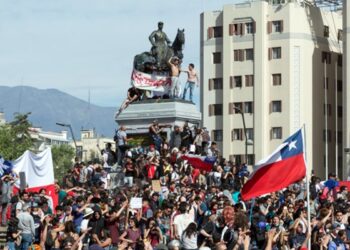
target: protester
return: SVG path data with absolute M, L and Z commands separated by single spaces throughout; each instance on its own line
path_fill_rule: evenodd
M 188 88 L 189 90 L 189 97 L 191 102 L 193 102 L 193 89 L 196 84 L 198 88 L 199 79 L 196 70 L 194 69 L 195 67 L 193 63 L 190 63 L 188 67 L 188 70 L 182 70 L 182 72 L 186 72 L 188 76 L 183 93 L 183 97 L 182 97 L 185 101 Z
M 132 86 L 132 87 L 128 89 L 127 96 L 126 100 L 124 101 L 118 111 L 115 115 L 115 119 L 117 119 L 120 114 L 132 103 L 140 99 L 142 94 L 141 90 L 140 90 L 134 86 Z

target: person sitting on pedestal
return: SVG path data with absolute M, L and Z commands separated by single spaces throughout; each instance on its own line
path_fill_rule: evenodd
M 119 110 L 116 114 L 115 117 L 115 119 L 120 115 L 122 111 L 126 109 L 129 105 L 135 101 L 140 100 L 141 95 L 141 91 L 134 86 L 130 88 L 129 87 L 127 94 L 127 99 L 124 101 Z

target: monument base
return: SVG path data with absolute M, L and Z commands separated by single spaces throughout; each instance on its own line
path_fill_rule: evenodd
M 149 100 L 139 101 L 132 104 L 120 114 L 116 120 L 119 126 L 124 125 L 127 129 L 128 138 L 129 137 L 134 139 L 129 144 L 136 146 L 148 145 L 149 141 L 149 128 L 153 121 L 157 119 L 160 125 L 171 125 L 171 128 L 167 128 L 163 129 L 164 133 L 164 137 L 168 140 L 170 139 L 170 134 L 173 129 L 174 125 L 183 126 L 186 121 L 188 121 L 190 127 L 194 126 L 199 127 L 201 124 L 201 114 L 197 109 L 194 103 L 180 99 L 165 99 L 153 100 Z

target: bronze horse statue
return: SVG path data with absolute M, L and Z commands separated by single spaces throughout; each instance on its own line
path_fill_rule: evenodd
M 155 71 L 162 72 L 169 72 L 168 62 L 171 57 L 178 57 L 182 62 L 183 56 L 183 46 L 185 42 L 185 38 L 184 29 L 178 29 L 177 34 L 171 46 L 167 48 L 164 58 L 160 58 L 158 63 L 154 55 L 150 52 L 144 52 L 135 56 L 134 59 L 133 65 L 136 70 L 146 73 L 151 73 Z

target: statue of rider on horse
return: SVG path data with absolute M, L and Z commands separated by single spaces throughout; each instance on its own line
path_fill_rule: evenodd
M 172 57 L 176 57 L 180 59 L 180 62 L 183 58 L 183 53 L 182 53 L 184 42 L 185 42 L 184 29 L 178 29 L 177 34 L 172 44 L 165 32 L 163 30 L 164 23 L 159 21 L 157 30 L 153 31 L 149 37 L 152 47 L 150 52 L 144 52 L 140 54 L 135 56 L 134 61 L 134 68 L 142 72 L 149 73 L 156 71 L 161 72 L 165 72 L 169 71 L 168 60 Z

